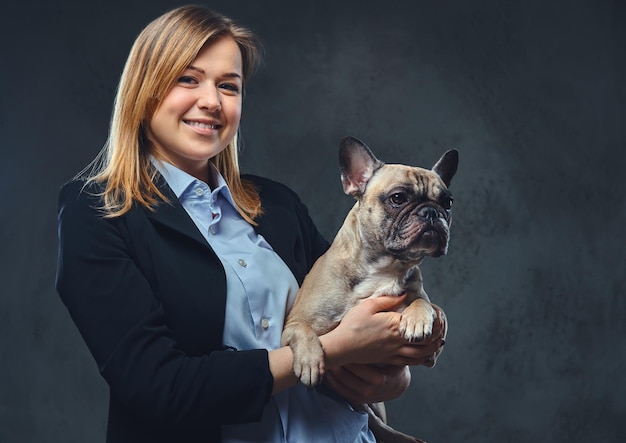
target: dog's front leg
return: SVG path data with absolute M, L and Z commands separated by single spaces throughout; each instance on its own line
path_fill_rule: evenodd
M 312 328 L 308 324 L 301 322 L 289 322 L 285 327 L 282 336 L 282 346 L 291 346 L 294 361 L 293 366 L 294 373 L 304 385 L 311 387 L 317 385 L 321 382 L 325 372 L 324 365 L 324 353 L 322 345 L 318 337 Z
M 407 287 L 407 295 L 410 304 L 405 308 L 401 315 L 401 319 L 399 329 L 400 334 L 408 341 L 413 343 L 418 342 L 431 335 L 434 323 L 437 317 L 436 311 L 431 304 L 428 296 L 423 287 L 423 282 L 421 272 L 418 267 L 415 267 Z
M 399 330 L 404 339 L 413 343 L 418 342 L 431 335 L 434 322 L 436 318 L 436 312 L 429 302 L 420 298 L 411 303 L 403 312 L 401 318 Z

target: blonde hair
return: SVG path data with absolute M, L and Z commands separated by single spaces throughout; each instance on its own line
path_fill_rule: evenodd
M 102 209 L 106 217 L 116 217 L 125 214 L 136 203 L 153 210 L 160 200 L 169 201 L 153 182 L 157 173 L 150 161 L 151 147 L 144 124 L 151 119 L 159 104 L 159 100 L 167 95 L 178 77 L 193 61 L 204 45 L 225 36 L 233 38 L 241 50 L 244 86 L 260 62 L 261 46 L 256 36 L 249 30 L 235 23 L 229 18 L 201 6 L 190 5 L 174 9 L 162 15 L 147 25 L 135 40 L 128 57 L 117 90 L 107 143 L 99 154 L 83 173 L 88 180 L 106 184 L 102 193 L 103 203 Z M 258 193 L 252 184 L 241 179 L 238 161 L 238 143 L 236 135 L 228 146 L 212 160 L 228 184 L 238 211 L 248 222 L 255 224 L 254 219 L 261 214 L 262 210 Z

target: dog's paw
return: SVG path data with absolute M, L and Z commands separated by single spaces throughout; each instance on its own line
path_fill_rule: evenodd
M 434 322 L 436 318 L 436 311 L 428 304 L 424 304 L 418 309 L 410 309 L 408 308 L 402 313 L 399 327 L 399 331 L 403 338 L 408 341 L 413 343 L 418 342 L 431 335 Z
M 315 346 L 304 350 L 299 349 L 297 350 L 292 348 L 294 352 L 294 357 L 293 370 L 295 375 L 299 378 L 302 383 L 308 387 L 312 387 L 321 383 L 325 372 L 324 363 L 324 354 L 321 346 Z
M 416 343 L 421 341 L 432 333 L 432 323 L 424 322 L 413 322 L 408 320 L 402 319 L 400 326 L 400 333 L 405 340 L 412 343 Z
M 292 349 L 293 355 L 293 363 L 292 368 L 294 373 L 305 386 L 312 387 L 317 385 L 321 382 L 324 375 L 324 353 L 321 342 L 316 334 L 308 324 L 300 322 L 293 322 L 286 325 L 284 329 L 281 341 L 283 346 L 287 345 Z

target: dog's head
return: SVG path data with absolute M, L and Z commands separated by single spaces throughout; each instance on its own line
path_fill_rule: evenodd
M 345 193 L 354 196 L 357 200 L 359 230 L 363 240 L 368 243 L 374 255 L 389 254 L 400 260 L 410 262 L 418 262 L 425 256 L 437 257 L 446 254 L 448 249 L 453 198 L 448 188 L 458 166 L 458 151 L 452 150 L 446 151 L 431 169 L 427 169 L 398 164 L 386 164 L 378 160 L 364 143 L 353 137 L 345 137 L 340 143 L 339 158 L 342 184 Z

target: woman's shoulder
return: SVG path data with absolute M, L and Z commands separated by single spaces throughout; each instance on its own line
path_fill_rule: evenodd
M 61 185 L 59 192 L 59 204 L 68 204 L 75 202 L 87 201 L 93 204 L 100 200 L 105 187 L 104 184 L 84 178 L 74 178 Z
M 242 179 L 252 182 L 260 190 L 273 190 L 290 191 L 292 192 L 288 186 L 278 181 L 262 176 L 251 174 L 242 174 Z
M 259 193 L 262 202 L 275 201 L 280 201 L 286 199 L 295 203 L 301 204 L 300 199 L 296 192 L 283 183 L 269 178 L 251 174 L 244 174 L 241 179 L 251 182 Z
M 59 190 L 57 205 L 57 214 L 60 220 L 62 219 L 67 220 L 71 219 L 82 220 L 86 223 L 97 220 L 102 221 L 106 220 L 111 221 L 115 220 L 105 217 L 104 191 L 106 187 L 106 183 L 96 181 L 84 178 L 73 178 L 62 185 Z

